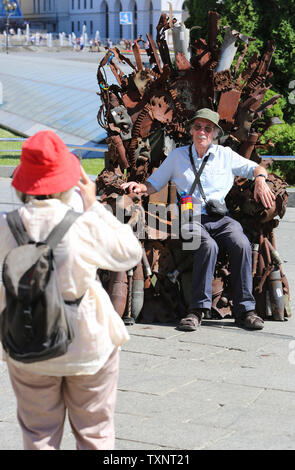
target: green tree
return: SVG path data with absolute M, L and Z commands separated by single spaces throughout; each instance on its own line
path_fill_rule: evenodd
M 264 143 L 269 139 L 273 140 L 274 147 L 271 151 L 272 155 L 283 156 L 295 156 L 295 123 L 291 124 L 284 123 L 280 125 L 275 125 L 270 128 L 261 138 L 261 142 Z M 291 185 L 295 184 L 295 161 L 275 161 L 271 170 L 277 172 Z M 263 154 L 269 154 L 270 152 L 262 150 L 260 153 Z
M 207 38 L 208 28 L 208 11 L 217 11 L 220 16 L 220 32 L 218 39 L 220 46 L 223 39 L 223 27 L 228 26 L 256 40 L 251 41 L 243 62 L 244 66 L 255 50 L 261 56 L 267 43 L 270 39 L 275 41 L 275 50 L 270 68 L 273 73 L 271 81 L 272 87 L 266 94 L 265 100 L 278 93 L 282 96 L 274 106 L 266 110 L 265 114 L 269 118 L 276 116 L 281 119 L 282 124 L 273 126 L 261 136 L 261 143 L 265 143 L 269 139 L 273 140 L 274 146 L 271 151 L 272 155 L 295 155 L 295 105 L 294 101 L 295 91 L 295 0 L 219 0 L 185 0 L 190 16 L 186 22 L 186 26 L 192 30 L 191 34 L 192 38 Z M 272 169 L 279 172 L 289 184 L 295 184 L 295 161 L 275 162 Z M 261 153 L 269 154 L 269 150 L 261 149 Z M 239 50 L 236 55 L 236 61 L 239 55 Z
M 220 15 L 220 31 L 219 40 L 222 41 L 222 36 L 223 26 L 228 25 L 244 34 L 255 38 L 255 41 L 251 42 L 245 62 L 256 49 L 260 55 L 264 50 L 267 40 L 272 39 L 275 41 L 275 50 L 271 66 L 271 70 L 274 74 L 272 81 L 273 89 L 281 94 L 287 100 L 290 93 L 289 85 L 291 81 L 295 80 L 295 0 L 225 0 L 218 2 L 214 0 L 186 0 L 186 4 L 190 14 L 190 16 L 186 22 L 187 27 L 199 26 L 200 28 L 193 28 L 193 36 L 206 38 L 207 34 L 207 25 L 208 11 L 217 11 Z M 295 105 L 288 102 L 285 111 L 285 118 L 289 121 L 295 122 Z

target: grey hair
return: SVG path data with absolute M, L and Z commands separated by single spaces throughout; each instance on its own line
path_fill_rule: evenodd
M 36 195 L 31 195 L 15 190 L 16 192 L 17 197 L 21 200 L 21 202 L 25 204 L 34 199 L 58 199 L 65 204 L 68 203 L 72 196 L 74 189 L 75 188 L 72 188 L 68 190 L 63 192 L 55 193 L 48 195 L 44 195 L 40 196 Z
M 216 126 L 214 126 L 213 134 L 213 138 L 214 140 L 218 138 L 216 137 L 218 137 L 220 133 L 220 129 Z

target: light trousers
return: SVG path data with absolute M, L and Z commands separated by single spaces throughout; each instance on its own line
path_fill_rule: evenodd
M 114 417 L 119 364 L 119 354 L 116 347 L 103 367 L 95 375 L 80 375 L 59 377 L 41 375 L 29 372 L 17 367 L 7 360 L 10 378 L 17 400 L 17 416 L 23 434 L 24 450 L 55 450 L 60 448 L 63 432 L 66 412 L 67 408 L 70 425 L 76 440 L 76 447 L 80 450 L 113 450 L 115 438 L 114 425 Z

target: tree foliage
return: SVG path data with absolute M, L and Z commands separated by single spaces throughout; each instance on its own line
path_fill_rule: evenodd
M 207 32 L 208 11 L 217 11 L 220 15 L 220 33 L 219 40 L 222 41 L 222 36 L 223 26 L 227 25 L 236 30 L 255 39 L 250 45 L 245 61 L 250 57 L 255 49 L 260 55 L 263 53 L 267 40 L 273 39 L 275 42 L 275 50 L 271 66 L 271 70 L 274 74 L 271 81 L 274 89 L 287 99 L 290 92 L 289 87 L 290 82 L 295 79 L 295 0 L 224 0 L 220 2 L 213 0 L 185 0 L 190 16 L 186 22 L 187 27 L 191 28 L 195 26 L 201 27 L 192 29 L 194 36 L 206 38 Z M 294 105 L 288 102 L 284 112 L 287 114 L 288 121 L 295 121 Z
M 275 50 L 270 68 L 273 73 L 271 80 L 272 87 L 265 96 L 265 100 L 278 93 L 282 96 L 273 107 L 266 110 L 266 114 L 268 118 L 276 116 L 281 119 L 282 124 L 273 126 L 261 137 L 262 144 L 270 138 L 273 142 L 272 155 L 295 155 L 295 13 L 295 0 L 218 0 L 186 0 L 186 5 L 190 15 L 186 22 L 186 26 L 191 29 L 192 39 L 199 38 L 207 39 L 208 29 L 208 11 L 217 11 L 220 16 L 220 32 L 218 39 L 221 46 L 223 38 L 223 27 L 228 26 L 254 39 L 250 44 L 244 60 L 245 65 L 256 50 L 260 57 L 264 52 L 267 40 L 275 40 Z M 274 169 L 279 171 L 289 184 L 295 184 L 295 161 L 290 162 L 274 163 Z M 239 53 L 239 49 L 236 55 L 237 60 Z
M 280 125 L 274 125 L 262 136 L 261 141 L 263 143 L 270 139 L 274 142 L 274 147 L 271 152 L 272 155 L 281 156 L 295 156 L 295 123 L 291 124 L 284 123 Z M 291 185 L 295 184 L 295 161 L 275 161 L 273 165 L 272 170 L 274 171 L 278 170 L 279 174 Z M 269 154 L 269 152 L 261 151 L 261 154 Z

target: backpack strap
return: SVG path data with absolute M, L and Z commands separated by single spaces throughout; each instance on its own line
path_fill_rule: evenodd
M 19 246 L 30 243 L 32 241 L 29 236 L 24 226 L 18 210 L 17 208 L 16 210 L 7 213 L 6 216 L 8 225 L 15 239 Z
M 65 215 L 61 222 L 55 226 L 46 239 L 43 243 L 48 244 L 52 250 L 54 250 L 63 237 L 67 231 L 77 218 L 81 214 L 70 209 Z M 25 228 L 21 218 L 18 210 L 14 210 L 14 211 L 7 213 L 7 222 L 10 229 L 15 239 L 20 246 L 32 242 Z
M 70 227 L 81 214 L 72 210 L 69 210 L 65 215 L 61 222 L 55 226 L 46 239 L 43 243 L 46 243 L 53 250 L 54 250 L 61 240 Z

